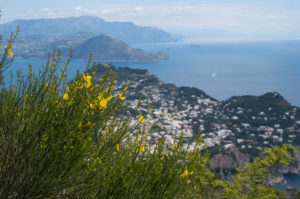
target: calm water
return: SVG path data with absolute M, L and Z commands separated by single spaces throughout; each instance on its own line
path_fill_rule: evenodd
M 179 86 L 191 86 L 199 88 L 205 91 L 206 93 L 219 100 L 223 100 L 235 95 L 244 95 L 248 94 L 255 95 L 260 95 L 266 92 L 272 91 L 276 91 L 283 95 L 291 104 L 300 106 L 300 41 L 296 42 L 259 43 L 245 44 L 184 44 L 162 44 L 140 45 L 134 47 L 139 47 L 149 52 L 164 51 L 170 54 L 170 60 L 162 61 L 155 63 L 115 63 L 115 65 L 122 66 L 128 66 L 134 68 L 139 68 L 148 69 L 151 73 L 156 75 L 166 83 L 174 83 Z M 28 62 L 35 66 L 45 64 L 45 61 L 37 60 L 23 60 L 16 60 L 11 69 L 27 69 Z M 79 69 L 83 70 L 87 62 L 79 61 L 73 61 L 69 70 L 71 78 L 75 73 L 75 71 Z
M 143 46 L 143 49 L 150 50 L 157 49 L 168 52 L 172 58 L 168 61 L 164 61 L 153 64 L 131 64 L 130 67 L 147 68 L 152 73 L 157 75 L 166 82 L 171 82 L 177 85 L 193 86 L 201 89 L 210 95 L 220 100 L 226 99 L 234 95 L 246 95 L 244 94 L 259 95 L 271 91 L 277 91 L 283 95 L 288 101 L 294 105 L 300 106 L 300 42 L 280 42 L 276 43 L 238 44 L 200 44 L 195 47 L 187 44 L 175 45 L 171 45 Z
M 277 189 L 286 190 L 286 187 L 289 186 L 294 187 L 298 189 L 300 189 L 300 175 L 290 174 L 285 174 L 284 177 L 285 177 L 286 183 L 282 184 L 274 185 L 273 187 Z

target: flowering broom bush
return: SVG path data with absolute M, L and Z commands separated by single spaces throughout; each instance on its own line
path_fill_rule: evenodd
M 78 73 L 75 79 L 69 82 L 66 72 L 69 65 L 70 57 L 61 67 L 60 53 L 54 51 L 53 55 L 38 73 L 34 73 L 30 66 L 28 74 L 23 75 L 19 71 L 15 83 L 2 87 L 0 98 L 1 115 L 0 128 L 0 195 L 6 198 L 90 198 L 109 197 L 118 198 L 122 197 L 137 198 L 174 198 L 177 194 L 183 196 L 189 193 L 187 187 L 197 187 L 194 181 L 207 181 L 207 185 L 213 175 L 208 166 L 208 153 L 201 153 L 198 149 L 191 153 L 182 150 L 182 140 L 170 146 L 171 152 L 167 154 L 164 141 L 153 149 L 146 141 L 147 134 L 143 128 L 144 116 L 140 115 L 135 118 L 129 116 L 126 109 L 123 105 L 126 95 L 127 86 L 119 93 L 113 93 L 115 76 L 110 72 L 106 73 L 101 79 L 96 79 L 93 66 L 90 70 L 86 69 L 82 75 Z M 3 55 L 1 68 L 5 68 L 13 59 L 12 38 Z M 128 133 L 134 133 L 135 137 L 130 137 Z
M 54 52 L 47 62 L 36 74 L 29 66 L 29 73 L 24 75 L 19 71 L 15 82 L 1 87 L 0 98 L 0 198 L 173 198 L 257 198 L 277 195 L 272 188 L 263 185 L 269 168 L 280 163 L 287 164 L 292 158 L 287 146 L 266 151 L 265 159 L 257 159 L 240 170 L 233 182 L 216 180 L 213 172 L 209 167 L 209 154 L 201 139 L 195 140 L 196 146 L 189 150 L 184 149 L 182 136 L 178 135 L 173 143 L 165 143 L 164 138 L 156 145 L 147 142 L 147 136 L 152 132 L 144 127 L 144 115 L 131 116 L 125 106 L 127 84 L 119 94 L 114 91 L 115 74 L 110 70 L 100 79 L 96 79 L 95 66 L 89 67 L 89 63 L 83 74 L 78 73 L 72 81 L 68 80 L 66 71 L 69 66 L 70 57 L 63 64 L 60 58 L 60 52 Z M 14 57 L 12 47 L 14 36 L 12 35 L 4 49 L 0 66 L 0 76 L 12 61 Z

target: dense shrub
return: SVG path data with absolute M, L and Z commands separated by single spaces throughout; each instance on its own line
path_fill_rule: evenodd
M 16 80 L 11 83 L 2 86 L 0 96 L 0 198 L 175 198 L 275 198 L 277 192 L 263 184 L 271 168 L 279 164 L 286 164 L 293 158 L 287 151 L 291 148 L 284 145 L 283 148 L 274 147 L 270 150 L 265 150 L 264 159 L 255 159 L 253 163 L 247 163 L 234 178 L 233 182 L 222 181 L 215 179 L 213 171 L 209 167 L 209 154 L 200 137 L 196 142 L 196 146 L 187 150 L 183 148 L 183 137 L 178 135 L 173 143 L 165 143 L 164 138 L 156 145 L 147 142 L 147 136 L 152 132 L 144 126 L 145 115 L 131 116 L 124 105 L 126 97 L 127 84 L 119 94 L 114 91 L 115 74 L 108 72 L 100 79 L 96 79 L 95 66 L 88 67 L 81 75 L 78 71 L 76 78 L 68 81 L 66 72 L 69 65 L 70 58 L 63 63 L 60 58 L 60 53 L 54 51 L 45 66 L 41 67 L 40 72 L 34 73 L 30 67 L 28 74 L 18 73 Z M 4 50 L 0 67 L 0 75 L 13 60 L 12 43 L 14 39 L 13 34 Z

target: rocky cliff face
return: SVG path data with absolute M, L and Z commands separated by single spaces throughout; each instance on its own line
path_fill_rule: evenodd
M 241 153 L 237 147 L 235 146 L 233 146 L 227 150 L 212 156 L 211 160 L 214 164 L 212 167 L 212 168 L 217 169 L 233 169 L 238 167 L 242 167 L 244 164 L 244 162 L 249 162 L 250 160 L 250 159 L 249 155 Z
M 300 174 L 300 147 L 298 146 L 294 147 L 299 151 L 297 152 L 299 153 L 295 154 L 294 159 L 288 166 L 282 166 L 280 169 L 280 173 L 283 174 L 291 173 L 292 174 Z
M 213 164 L 211 167 L 216 170 L 216 171 L 220 176 L 221 179 L 231 180 L 232 175 L 235 173 L 235 168 L 242 167 L 243 167 L 244 163 L 250 161 L 250 159 L 249 155 L 241 153 L 237 147 L 236 146 L 232 146 L 232 147 L 228 149 L 214 155 L 212 155 L 211 160 Z
M 241 153 L 237 147 L 236 146 L 232 146 L 232 147 L 219 153 L 212 155 L 211 160 L 213 164 L 211 168 L 216 170 L 219 175 L 220 175 L 221 179 L 231 180 L 233 175 L 235 174 L 235 169 L 239 167 L 243 167 L 244 163 L 246 162 L 250 162 L 250 155 L 248 154 Z M 290 173 L 295 174 L 300 174 L 300 147 L 296 147 L 299 153 L 295 154 L 294 159 L 289 165 L 280 167 L 276 173 L 276 177 L 268 177 L 266 181 L 266 184 L 270 185 L 279 183 L 283 183 L 285 180 L 282 174 L 286 174 Z

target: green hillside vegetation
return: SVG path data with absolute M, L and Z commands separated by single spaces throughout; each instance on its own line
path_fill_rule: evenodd
M 273 110 L 277 112 L 283 112 L 287 111 L 291 104 L 286 101 L 279 93 L 278 94 L 277 92 L 275 96 L 274 93 L 267 93 L 259 97 L 253 96 L 245 96 L 233 97 L 227 100 L 225 103 L 230 103 L 232 104 L 228 107 L 237 107 L 242 105 L 246 108 L 251 108 L 254 113 L 265 112 L 269 111 L 268 110 L 271 106 Z M 255 109 L 252 108 L 255 107 Z
M 196 141 L 196 147 L 192 150 L 184 150 L 183 145 L 183 138 L 178 134 L 180 140 L 168 144 L 162 139 L 156 146 L 146 142 L 147 135 L 151 134 L 151 129 L 145 129 L 144 123 L 148 115 L 129 116 L 125 106 L 127 85 L 118 93 L 114 92 L 115 74 L 109 71 L 104 74 L 100 79 L 96 79 L 95 67 L 88 64 L 86 69 L 82 74 L 78 73 L 75 79 L 68 81 L 66 71 L 69 66 L 70 57 L 63 63 L 60 57 L 60 52 L 54 52 L 38 73 L 33 73 L 30 67 L 28 74 L 18 73 L 16 80 L 1 86 L 0 99 L 0 198 L 139 198 L 143 199 L 159 198 L 279 198 L 282 193 L 264 185 L 266 177 L 274 173 L 274 169 L 281 164 L 287 165 L 292 159 L 294 148 L 284 145 L 280 148 L 273 145 L 271 149 L 266 149 L 261 158 L 257 158 L 251 163 L 246 163 L 244 167 L 238 169 L 233 181 L 222 181 L 217 179 L 213 171 L 209 167 L 209 152 L 203 144 L 201 137 Z M 0 74 L 5 76 L 4 71 L 14 59 L 13 44 L 14 36 L 13 34 L 5 45 L 1 40 L 1 46 L 4 52 L 1 56 L 0 69 Z
M 149 54 L 140 49 L 136 49 L 131 47 L 124 42 L 116 40 L 108 36 L 104 35 L 99 35 L 101 36 L 92 37 L 82 44 L 74 48 L 73 56 L 78 59 L 83 59 L 87 60 L 91 52 L 93 52 L 93 59 L 98 60 L 104 61 L 123 62 L 129 62 L 127 61 L 136 62 L 153 62 L 157 59 L 153 54 Z

